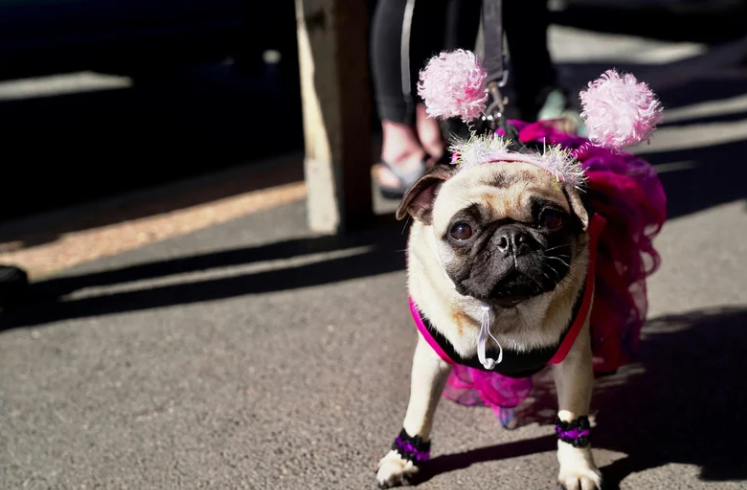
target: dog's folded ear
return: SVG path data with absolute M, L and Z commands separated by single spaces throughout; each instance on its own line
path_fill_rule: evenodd
M 409 214 L 415 219 L 429 224 L 431 223 L 433 206 L 439 189 L 441 185 L 454 175 L 456 170 L 455 166 L 447 164 L 437 164 L 423 175 L 406 193 L 396 213 L 396 217 L 399 221 Z
M 563 192 L 570 206 L 572 212 L 579 222 L 583 231 L 587 230 L 589 222 L 589 216 L 585 206 L 584 205 L 579 192 L 576 188 L 568 184 L 563 184 Z

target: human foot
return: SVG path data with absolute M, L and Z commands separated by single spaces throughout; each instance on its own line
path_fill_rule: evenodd
M 445 152 L 445 144 L 440 125 L 437 119 L 428 117 L 424 103 L 416 105 L 416 124 L 417 136 L 424 150 L 436 161 L 442 158 Z
M 395 197 L 401 196 L 425 171 L 425 163 L 428 157 L 426 150 L 422 147 L 413 127 L 408 125 L 384 120 L 382 124 L 383 137 L 382 154 L 382 163 L 377 170 L 377 179 L 385 195 Z

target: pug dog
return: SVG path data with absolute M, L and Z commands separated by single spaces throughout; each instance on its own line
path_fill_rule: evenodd
M 420 463 L 428 457 L 433 416 L 452 366 L 445 359 L 468 365 L 484 364 L 489 353 L 496 368 L 505 365 L 509 375 L 523 375 L 544 367 L 546 359 L 557 350 L 579 310 L 579 301 L 586 295 L 587 275 L 590 265 L 589 215 L 576 187 L 559 181 L 547 170 L 519 159 L 476 166 L 458 171 L 451 165 L 436 165 L 407 192 L 397 212 L 397 219 L 411 217 L 407 271 L 411 305 L 428 324 L 430 339 L 420 331 L 412 365 L 410 397 L 400 434 L 391 450 L 380 460 L 376 477 L 380 488 L 404 484 L 416 474 Z M 578 321 L 582 326 L 562 361 L 552 365 L 558 396 L 558 483 L 567 490 L 601 489 L 601 474 L 594 462 L 588 439 L 588 417 L 593 380 L 591 340 L 589 332 L 589 308 Z M 480 351 L 481 326 L 487 316 L 490 325 L 484 353 Z

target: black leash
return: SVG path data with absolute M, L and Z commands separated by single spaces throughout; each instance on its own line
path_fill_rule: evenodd
M 494 132 L 499 128 L 503 130 L 507 137 L 516 143 L 518 134 L 515 128 L 507 124 L 505 113 L 505 108 L 507 101 L 501 90 L 506 86 L 509 73 L 505 66 L 502 0 L 482 0 L 483 53 L 483 65 L 487 73 L 487 90 L 490 96 L 489 103 L 482 120 L 483 125 L 487 131 Z
M 502 0 L 482 0 L 483 51 L 483 66 L 487 73 L 486 87 L 490 97 L 486 111 L 479 124 L 481 133 L 492 134 L 500 128 L 518 150 L 525 146 L 518 141 L 518 131 L 507 123 L 505 115 L 505 107 L 508 101 L 501 91 L 507 84 L 509 72 L 505 67 L 503 18 L 502 5 Z M 415 0 L 407 0 L 403 19 L 401 45 L 401 56 L 402 90 L 410 109 L 414 109 L 414 103 L 411 92 L 410 67 L 410 42 L 412 22 Z M 456 127 L 452 127 L 446 132 L 454 134 L 459 132 Z M 449 121 L 444 121 L 445 126 L 449 126 Z

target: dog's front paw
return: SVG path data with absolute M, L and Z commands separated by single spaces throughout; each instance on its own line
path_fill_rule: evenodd
M 410 478 L 417 473 L 419 468 L 410 460 L 405 459 L 397 450 L 393 449 L 384 457 L 380 460 L 376 477 L 379 488 L 388 488 L 402 485 L 407 483 Z
M 562 490 L 601 490 L 602 486 L 602 481 L 601 474 L 598 469 L 592 467 L 588 468 L 565 471 L 561 470 L 558 479 L 558 487 Z
M 558 479 L 559 487 L 564 490 L 600 490 L 602 487 L 602 477 L 593 460 L 591 450 L 589 446 L 578 448 L 561 441 L 558 443 L 558 457 L 560 464 L 560 469 Z
M 407 483 L 410 478 L 418 472 L 419 466 L 423 462 L 428 460 L 430 455 L 430 442 L 426 442 L 419 436 L 410 436 L 403 427 L 399 435 L 395 440 L 390 451 L 385 457 L 380 460 L 377 475 L 377 481 L 380 487 L 385 488 L 401 485 Z

